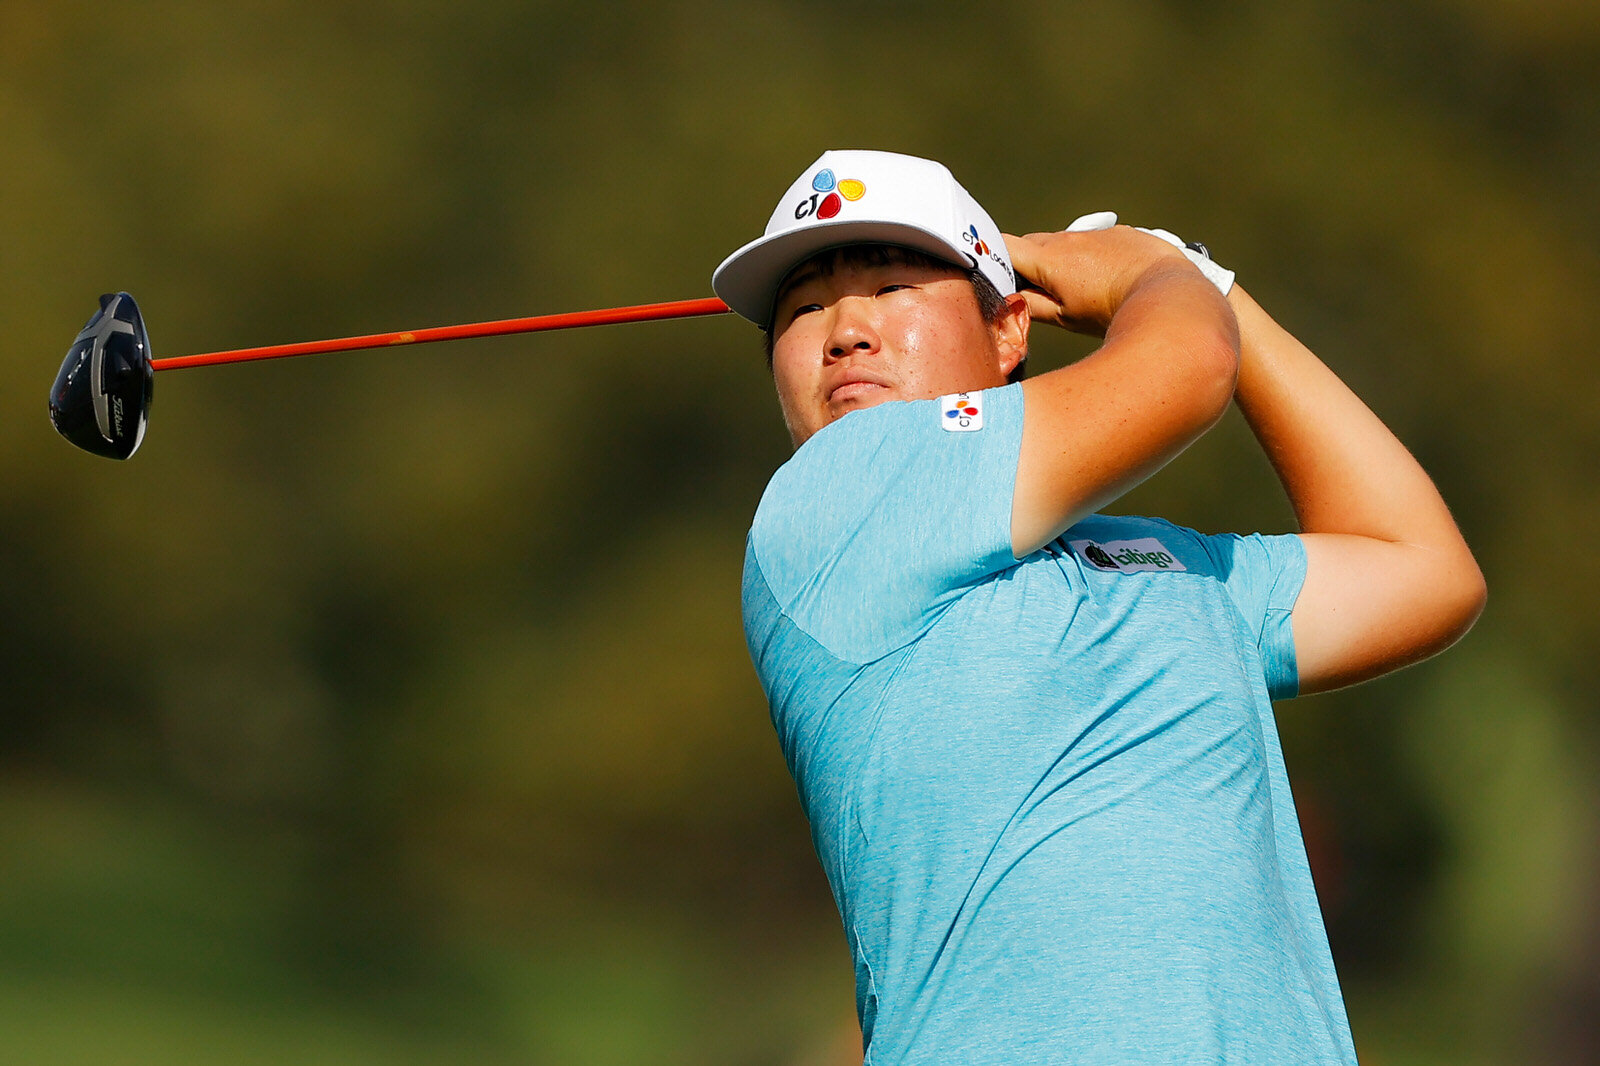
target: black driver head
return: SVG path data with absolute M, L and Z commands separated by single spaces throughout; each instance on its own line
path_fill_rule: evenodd
M 154 380 L 148 336 L 137 305 L 127 292 L 101 295 L 100 306 L 71 345 L 50 394 L 50 418 L 57 431 L 70 442 L 94 454 L 125 460 L 137 450 L 145 433 Z

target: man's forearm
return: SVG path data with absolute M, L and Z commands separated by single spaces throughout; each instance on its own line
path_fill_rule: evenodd
M 1020 557 L 1058 535 L 1072 523 L 1121 496 L 1173 458 L 1225 414 L 1238 357 L 1232 322 L 1216 294 L 1185 264 L 1187 275 L 1155 274 L 1120 306 L 1102 347 L 1082 360 L 1023 383 L 1027 410 L 1013 506 L 1013 544 Z
M 1044 291 L 1024 291 L 1033 319 L 1104 334 L 1105 344 L 1085 358 L 1023 382 L 1026 411 L 1013 503 L 1013 547 L 1019 558 L 1060 534 L 1066 527 L 1133 488 L 1180 452 L 1225 414 L 1238 368 L 1238 337 L 1233 315 L 1217 292 L 1186 259 L 1151 236 L 1120 227 L 1100 232 L 1053 234 L 1014 239 L 1011 251 L 1019 273 Z

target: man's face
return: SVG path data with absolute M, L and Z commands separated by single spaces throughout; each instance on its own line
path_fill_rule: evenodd
M 1002 385 L 1026 352 L 1026 308 L 1021 296 L 1012 296 L 998 324 L 984 320 L 970 279 L 955 266 L 901 260 L 892 249 L 868 262 L 825 254 L 798 267 L 778 291 L 773 322 L 773 373 L 782 413 L 796 448 L 826 425 L 849 412 L 892 400 L 914 400 Z

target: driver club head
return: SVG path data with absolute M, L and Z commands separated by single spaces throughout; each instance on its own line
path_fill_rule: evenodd
M 137 450 L 144 436 L 153 393 L 154 375 L 147 332 L 135 301 L 126 291 L 100 296 L 100 305 L 71 345 L 54 383 L 50 397 L 50 416 L 55 429 L 67 440 L 85 450 L 114 459 L 127 459 Z

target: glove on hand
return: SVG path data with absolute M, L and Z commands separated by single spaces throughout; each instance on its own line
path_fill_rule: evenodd
M 1118 217 L 1115 212 L 1103 211 L 1082 215 L 1066 227 L 1064 232 L 1083 232 L 1107 229 L 1116 225 Z
M 1232 286 L 1235 278 L 1235 273 L 1214 262 L 1205 246 L 1198 242 L 1186 243 L 1174 234 L 1166 230 L 1140 227 L 1134 227 L 1157 237 L 1179 248 L 1200 270 L 1202 274 L 1226 297 Z
M 1214 262 L 1205 246 L 1197 242 L 1187 244 L 1168 230 L 1134 227 L 1141 231 L 1155 236 L 1180 249 L 1197 267 L 1207 279 L 1226 297 L 1235 280 L 1235 273 Z M 1114 212 L 1102 211 L 1080 216 L 1065 228 L 1065 232 L 1082 232 L 1106 229 L 1117 224 L 1117 216 Z

